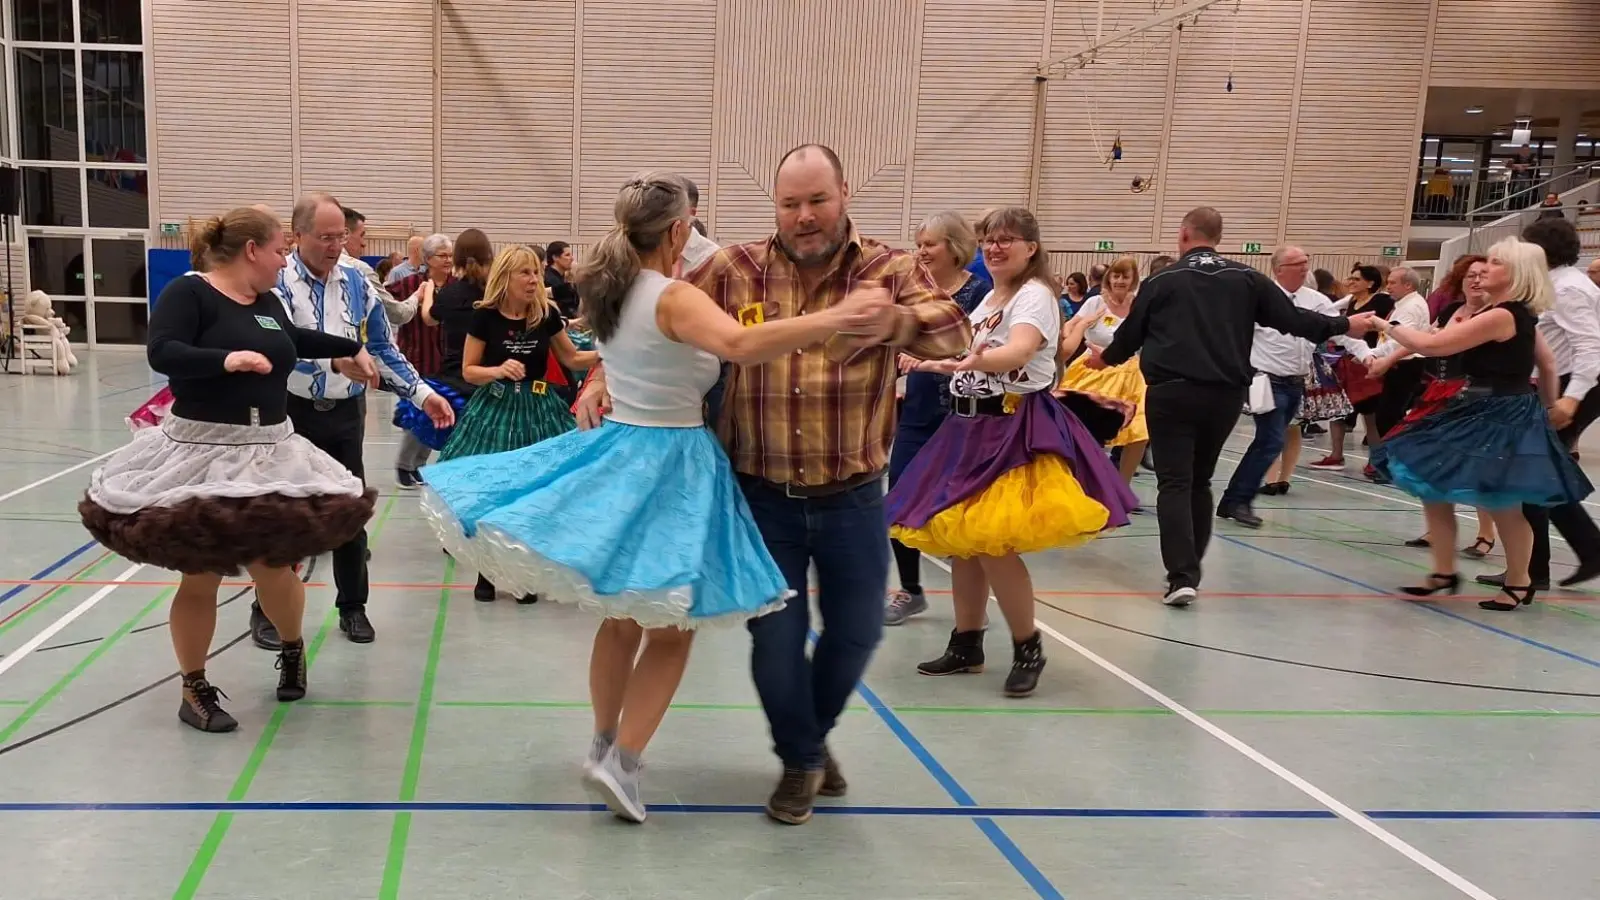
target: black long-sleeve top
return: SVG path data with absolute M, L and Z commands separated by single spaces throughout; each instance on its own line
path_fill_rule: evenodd
M 1262 273 L 1219 255 L 1213 248 L 1193 248 L 1174 264 L 1141 283 L 1129 313 L 1102 356 L 1108 366 L 1118 365 L 1139 354 L 1142 374 L 1149 385 L 1178 381 L 1211 386 L 1247 388 L 1255 373 L 1250 361 L 1255 325 L 1259 324 L 1318 344 L 1348 330 L 1348 318 L 1321 315 L 1295 306 L 1283 291 Z
M 296 327 L 290 321 L 281 301 L 273 293 L 262 293 L 248 306 L 226 296 L 199 275 L 185 275 L 171 282 L 161 293 L 149 320 L 147 358 L 152 369 L 167 376 L 174 400 L 172 414 L 186 419 L 233 424 L 275 425 L 286 419 L 288 377 L 298 360 L 354 357 L 362 347 L 357 341 Z M 256 351 L 271 362 L 271 373 L 227 372 L 224 360 L 235 351 Z

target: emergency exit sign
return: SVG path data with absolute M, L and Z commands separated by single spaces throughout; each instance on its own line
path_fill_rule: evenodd
M 1400 245 L 1389 245 L 1382 248 L 1382 256 L 1386 258 L 1400 258 L 1402 254 Z
M 1115 242 L 1111 240 L 1100 240 L 1095 242 L 1095 251 L 1100 252 L 1115 252 Z
M 1263 245 L 1258 242 L 1245 242 L 1242 247 L 1242 252 L 1246 254 L 1261 254 L 1263 251 Z

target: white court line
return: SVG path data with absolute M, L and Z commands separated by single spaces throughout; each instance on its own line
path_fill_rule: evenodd
M 105 459 L 122 448 L 116 448 L 35 481 L 6 493 L 0 496 L 0 502 L 6 501 L 27 491 Z
M 1035 624 L 1041 631 L 1273 774 L 1336 815 L 1359 828 L 1474 900 L 1496 900 L 1495 897 L 1378 824 L 1211 722 L 1119 667 L 1036 618 Z M 937 557 L 924 555 L 924 559 L 950 573 L 950 566 Z
M 113 579 L 113 583 L 104 586 L 9 655 L 0 660 L 0 674 L 6 672 L 55 635 L 92 608 L 124 582 L 128 581 L 143 568 L 143 564 L 134 564 Z

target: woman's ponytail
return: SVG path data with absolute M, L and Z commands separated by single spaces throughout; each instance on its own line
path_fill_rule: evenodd
M 580 297 L 580 312 L 599 340 L 610 340 L 617 330 L 624 301 L 642 266 L 641 254 L 657 250 L 676 221 L 687 220 L 689 207 L 687 183 L 680 176 L 662 173 L 642 173 L 631 178 L 622 188 L 614 205 L 615 226 L 599 241 L 588 249 L 573 271 L 571 280 Z

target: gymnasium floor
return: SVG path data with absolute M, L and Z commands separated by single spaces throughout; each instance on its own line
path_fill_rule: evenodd
M 1154 516 L 1087 547 L 1033 559 L 1050 663 L 1036 697 L 1004 700 L 1005 636 L 991 633 L 989 674 L 934 680 L 915 675 L 914 662 L 938 654 L 950 625 L 946 572 L 926 565 L 935 609 L 888 634 L 833 743 L 852 788 L 802 829 L 772 825 L 758 811 L 777 774 L 748 675 L 743 631 L 708 632 L 648 761 L 649 824 L 630 828 L 589 807 L 575 774 L 589 735 L 584 668 L 593 621 L 570 608 L 477 603 L 418 518 L 416 499 L 391 488 L 394 433 L 382 401 L 370 413 L 368 466 L 383 494 L 372 532 L 376 645 L 352 646 L 332 626 L 326 559 L 310 571 L 311 699 L 291 706 L 272 702 L 273 656 L 243 641 L 249 599 L 226 589 L 212 673 L 242 725 L 234 735 L 203 735 L 177 723 L 175 683 L 134 695 L 174 671 L 163 620 L 172 574 L 131 565 L 88 542 L 74 509 L 96 458 L 128 440 L 122 418 L 155 389 L 139 353 L 96 352 L 71 379 L 0 377 L 0 384 L 0 891 L 1 898 L 782 898 L 1272 898 L 1587 900 L 1600 894 L 1600 698 L 1600 610 L 1591 594 L 1562 593 L 1512 615 L 1481 612 L 1468 598 L 1416 605 L 1383 594 L 1427 571 L 1425 554 L 1401 547 L 1421 518 L 1405 497 L 1350 477 L 1304 472 L 1290 497 L 1263 500 L 1264 530 L 1219 526 L 1201 602 L 1188 612 L 1162 608 Z

